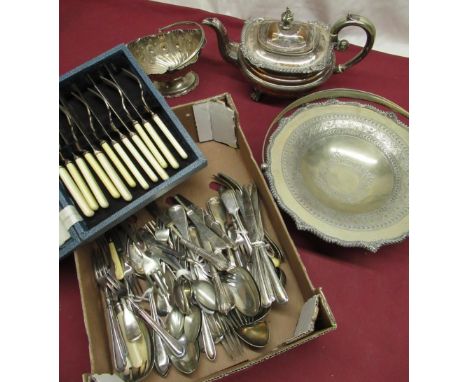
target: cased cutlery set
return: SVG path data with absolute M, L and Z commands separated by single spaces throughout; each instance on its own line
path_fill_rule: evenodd
M 105 64 L 102 69 L 82 76 L 79 84 L 73 84 L 68 88 L 69 92 L 62 91 L 60 95 L 59 108 L 62 115 L 60 130 L 60 178 L 84 216 L 91 217 L 101 208 L 108 208 L 114 199 L 122 199 L 127 202 L 133 199 L 132 190 L 138 188 L 148 190 L 151 184 L 167 180 L 180 167 L 180 163 L 188 158 L 187 153 L 160 117 L 148 106 L 144 89 L 139 77 L 127 69 Z M 119 82 L 118 77 L 126 77 L 131 81 Z M 123 87 L 132 85 L 131 92 Z

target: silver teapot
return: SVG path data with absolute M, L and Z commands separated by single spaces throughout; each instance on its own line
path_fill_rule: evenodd
M 374 25 L 366 18 L 358 15 L 349 14 L 335 23 L 332 27 L 317 21 L 305 22 L 294 21 L 294 15 L 287 7 L 280 20 L 267 20 L 263 18 L 255 18 L 246 21 L 242 31 L 240 43 L 230 41 L 225 27 L 218 18 L 206 18 L 202 23 L 213 28 L 217 34 L 219 50 L 225 60 L 239 66 L 243 74 L 254 86 L 253 99 L 258 101 L 262 93 L 285 97 L 298 97 L 308 93 L 314 88 L 322 84 L 334 73 L 341 73 L 362 60 L 372 48 L 376 33 Z M 367 37 L 365 45 L 355 57 L 343 64 L 336 64 L 334 50 L 342 51 L 347 49 L 349 44 L 347 40 L 339 40 L 338 35 L 341 30 L 349 26 L 359 26 L 365 31 Z

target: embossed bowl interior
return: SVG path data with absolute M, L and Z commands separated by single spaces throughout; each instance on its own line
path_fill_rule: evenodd
M 381 245 L 402 240 L 408 234 L 408 128 L 392 113 L 387 113 L 365 104 L 332 100 L 324 103 L 309 104 L 280 121 L 278 128 L 272 136 L 268 148 L 266 174 L 273 192 L 279 203 L 295 220 L 299 228 L 312 231 L 326 240 L 347 246 L 360 246 L 375 252 Z
M 194 71 L 183 70 L 196 62 L 203 46 L 205 42 L 205 36 L 202 28 L 199 24 L 192 22 L 179 22 L 160 29 L 160 33 L 139 38 L 131 42 L 127 46 L 147 74 L 153 79 L 159 91 L 166 96 L 176 96 L 185 94 L 197 86 L 198 82 L 198 76 Z M 169 28 L 186 24 L 195 24 L 198 29 L 176 29 L 168 30 Z

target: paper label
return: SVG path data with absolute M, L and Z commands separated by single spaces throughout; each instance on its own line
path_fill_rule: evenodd
M 64 243 L 70 238 L 70 235 L 59 216 L 59 247 Z
M 66 242 L 70 237 L 69 231 L 70 227 L 77 223 L 77 222 L 82 221 L 82 218 L 75 207 L 72 205 L 68 205 L 59 212 L 59 246 Z
M 119 377 L 113 374 L 94 374 L 90 376 L 89 382 L 123 382 L 123 380 Z

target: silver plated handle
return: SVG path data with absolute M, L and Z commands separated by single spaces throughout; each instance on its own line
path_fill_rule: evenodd
M 163 295 L 167 296 L 170 294 L 169 293 L 168 289 L 163 280 L 163 277 L 160 270 L 157 270 L 153 273 L 152 273 L 150 277 L 155 281 L 160 291 Z
M 264 247 L 262 245 L 259 249 L 260 256 L 261 256 L 265 266 L 266 271 L 274 293 L 276 302 L 280 304 L 285 304 L 288 300 L 288 296 L 285 289 L 282 284 L 277 275 L 274 267 Z
M 206 238 L 212 245 L 216 253 L 216 249 L 225 248 L 227 244 L 218 236 L 210 229 L 207 227 L 202 217 L 201 217 L 193 211 L 187 211 L 187 215 L 199 232 L 200 236 Z
M 153 366 L 160 376 L 166 376 L 169 369 L 170 362 L 169 357 L 166 351 L 163 343 L 159 335 L 155 332 L 153 332 L 152 340 L 155 354 Z M 153 291 L 150 292 L 149 299 L 150 307 L 152 316 L 155 321 L 160 322 L 157 313 L 157 309 Z
M 206 313 L 202 310 L 201 309 L 202 319 L 201 330 L 203 343 L 206 355 L 209 360 L 212 361 L 216 358 L 216 350 L 214 342 L 209 327 Z
M 229 263 L 225 258 L 220 255 L 217 255 L 213 253 L 208 252 L 192 243 L 181 236 L 176 230 L 172 230 L 178 237 L 181 243 L 189 250 L 193 252 L 193 254 L 201 257 L 207 261 L 213 264 L 217 269 L 221 271 L 225 270 L 229 267 Z
M 224 230 L 220 223 L 217 222 L 212 216 L 208 214 L 204 214 L 204 222 L 209 229 L 210 229 L 218 235 L 229 247 L 234 248 L 237 246 L 229 237 L 224 231 Z
M 262 307 L 266 308 L 270 307 L 274 300 L 274 296 L 271 296 L 268 290 L 267 285 L 268 281 L 265 277 L 264 271 L 260 259 L 260 255 L 258 249 L 259 248 L 254 246 L 252 256 L 252 275 L 258 287 L 260 296 L 261 304 Z
M 106 311 L 110 328 L 111 345 L 112 357 L 114 365 L 116 371 L 121 372 L 125 371 L 126 365 L 127 351 L 126 346 L 124 341 L 112 306 L 110 300 L 106 298 Z
M 216 270 L 214 266 L 211 265 L 212 283 L 215 291 L 218 308 L 219 311 L 224 314 L 227 314 L 231 308 L 230 300 L 230 296 L 227 291 L 221 280 L 219 275 Z
M 365 32 L 367 37 L 365 45 L 357 55 L 343 64 L 336 65 L 334 69 L 334 73 L 341 73 L 358 63 L 369 53 L 373 46 L 376 34 L 376 29 L 372 22 L 368 19 L 360 15 L 348 14 L 346 17 L 339 20 L 332 26 L 331 31 L 332 41 L 336 49 L 340 51 L 347 49 L 349 44 L 347 40 L 338 40 L 338 34 L 344 27 L 355 26 L 362 28 Z

